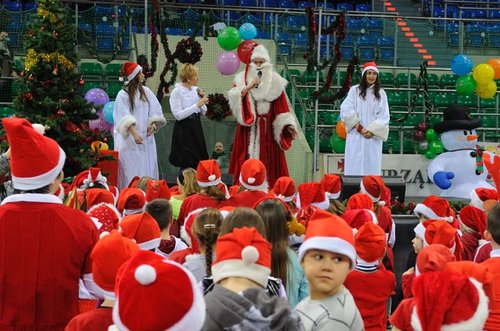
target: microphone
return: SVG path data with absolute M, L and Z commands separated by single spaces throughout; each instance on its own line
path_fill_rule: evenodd
M 257 74 L 257 77 L 260 79 L 262 76 L 262 72 L 260 69 Z M 258 84 L 256 84 L 255 83 L 254 88 L 258 88 Z

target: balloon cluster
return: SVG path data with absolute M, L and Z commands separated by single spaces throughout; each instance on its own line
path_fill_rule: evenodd
M 232 27 L 226 27 L 219 31 L 217 39 L 219 46 L 226 51 L 219 54 L 216 61 L 216 67 L 219 72 L 224 75 L 232 75 L 237 72 L 240 66 L 240 61 L 245 64 L 249 64 L 253 48 L 258 44 L 253 40 L 257 35 L 257 29 L 252 23 L 243 23 L 239 29 Z M 237 53 L 233 52 L 237 48 Z
M 92 104 L 96 110 L 96 113 L 98 117 L 97 119 L 89 121 L 89 125 L 90 129 L 95 130 L 99 130 L 112 131 L 114 122 L 113 119 L 114 101 L 110 101 L 107 93 L 103 90 L 99 88 L 93 88 L 86 92 L 84 97 L 88 104 Z
M 333 152 L 338 153 L 345 153 L 346 140 L 347 134 L 344 122 L 340 120 L 336 123 L 335 132 L 330 139 L 330 144 L 333 151 Z
M 442 142 L 438 139 L 438 135 L 434 129 L 430 128 L 429 124 L 425 122 L 421 122 L 415 127 L 415 131 L 413 135 L 413 139 L 418 143 L 417 148 L 418 152 L 425 155 L 425 157 L 429 159 L 433 159 L 437 155 L 443 153 L 444 149 Z
M 500 58 L 493 58 L 484 63 L 479 64 L 474 67 L 472 60 L 469 56 L 461 54 L 454 56 L 451 62 L 451 68 L 454 73 L 459 76 L 456 83 L 456 90 L 458 94 L 465 95 L 473 95 L 475 92 L 478 97 L 485 99 L 489 99 L 495 96 L 497 90 L 497 86 L 494 80 L 500 79 Z

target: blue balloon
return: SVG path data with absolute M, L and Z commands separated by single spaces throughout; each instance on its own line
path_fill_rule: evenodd
M 104 107 L 102 111 L 104 119 L 106 122 L 112 125 L 114 124 L 113 113 L 114 109 L 115 101 L 109 101 Z
M 468 56 L 466 55 L 460 54 L 453 57 L 453 58 L 451 62 L 451 68 L 454 73 L 459 76 L 462 76 L 467 74 L 471 72 L 474 66 L 472 59 Z
M 257 30 L 255 26 L 251 23 L 245 23 L 240 26 L 239 31 L 242 38 L 242 39 L 247 40 L 249 40 L 254 39 L 257 35 Z

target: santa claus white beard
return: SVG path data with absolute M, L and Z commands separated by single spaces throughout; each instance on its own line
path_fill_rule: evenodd
M 247 84 L 251 82 L 256 76 L 257 78 L 260 71 L 262 74 L 260 78 L 261 82 L 258 87 L 251 90 L 252 95 L 255 100 L 261 100 L 266 99 L 266 92 L 273 86 L 272 82 L 273 74 L 273 65 L 269 63 L 265 63 L 258 68 L 256 66 L 254 63 L 250 63 L 247 74 Z

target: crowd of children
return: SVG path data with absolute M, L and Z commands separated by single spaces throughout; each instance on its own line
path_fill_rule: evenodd
M 379 176 L 365 176 L 360 183 L 360 192 L 351 196 L 345 207 L 339 200 L 342 185 L 340 176 L 327 174 L 319 181 L 296 185 L 291 177 L 278 178 L 273 187 L 268 187 L 265 166 L 258 160 L 250 159 L 242 163 L 238 187 L 228 187 L 222 182 L 220 169 L 216 159 L 200 161 L 197 168 L 180 171 L 176 187 L 168 187 L 165 181 L 136 177 L 120 193 L 96 167 L 83 171 L 65 191 L 65 204 L 55 193 L 60 190 L 65 154 L 55 141 L 39 133 L 25 119 L 3 119 L 11 148 L 9 159 L 15 194 L 7 197 L 0 207 L 0 330 L 356 330 L 386 331 L 389 321 L 394 330 L 500 330 L 500 204 L 496 190 L 478 189 L 471 193 L 471 204 L 456 213 L 445 199 L 430 195 L 414 209 L 421 222 L 415 227 L 414 252 L 408 258 L 408 269 L 401 278 L 404 299 L 392 313 L 388 307 L 396 288 L 392 248 L 396 240 L 395 224 L 389 209 L 390 192 Z M 500 156 L 484 162 L 493 177 L 500 176 Z M 480 253 L 484 262 L 477 262 Z

